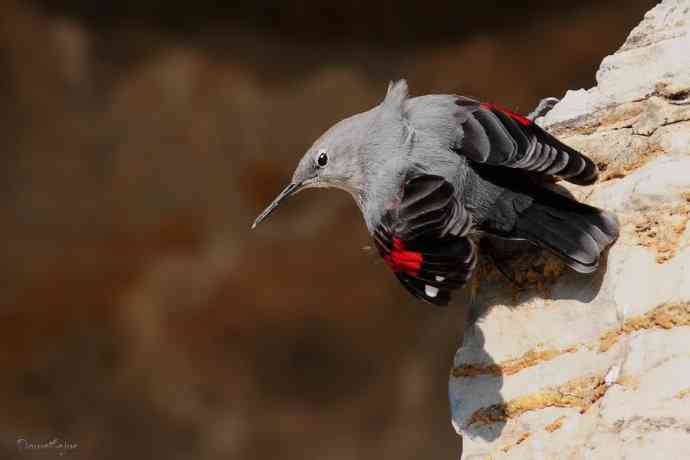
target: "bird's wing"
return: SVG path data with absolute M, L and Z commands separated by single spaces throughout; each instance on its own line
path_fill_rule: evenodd
M 595 182 L 598 174 L 597 167 L 591 160 L 572 148 L 562 143 L 527 118 L 493 104 L 481 103 L 469 98 L 458 96 L 456 100 L 457 109 L 455 116 L 462 129 L 462 136 L 452 149 L 476 162 L 531 171 L 542 175 L 565 179 L 573 184 L 586 185 Z
M 452 290 L 462 287 L 470 277 L 477 263 L 477 250 L 474 243 L 468 236 L 471 222 L 469 214 L 455 196 L 454 187 L 442 177 L 422 174 L 406 178 L 399 203 L 385 211 L 379 223 L 372 233 L 375 244 L 381 256 L 407 290 L 416 297 L 437 305 L 445 305 L 449 302 Z

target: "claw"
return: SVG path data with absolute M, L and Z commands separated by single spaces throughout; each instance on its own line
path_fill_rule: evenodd
M 503 264 L 499 260 L 489 253 L 487 256 L 489 260 L 495 267 L 498 271 L 505 279 L 509 284 L 516 288 L 521 289 L 523 288 L 523 285 L 517 281 L 513 275 L 508 273 Z
M 537 106 L 527 117 L 529 120 L 533 121 L 540 117 L 545 116 L 559 101 L 559 99 L 554 97 L 549 97 L 541 100 Z
M 483 253 L 510 285 L 518 289 L 522 289 L 523 285 L 515 279 L 514 273 L 510 273 L 503 264 L 503 259 L 496 256 L 496 249 L 489 239 L 482 239 L 482 245 Z

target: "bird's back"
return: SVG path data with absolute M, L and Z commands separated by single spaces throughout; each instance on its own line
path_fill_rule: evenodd
M 430 173 L 442 176 L 455 187 L 455 196 L 471 216 L 474 229 L 506 238 L 527 239 L 556 253 L 569 265 L 578 271 L 589 272 L 596 268 L 600 253 L 618 237 L 618 226 L 615 217 L 609 213 L 586 205 L 555 192 L 547 185 L 558 178 L 582 185 L 589 185 L 597 179 L 597 168 L 591 160 L 557 140 L 527 118 L 490 104 L 483 104 L 465 97 L 449 95 L 434 95 L 410 99 L 408 103 L 408 117 L 415 131 L 414 161 L 426 166 Z
M 454 186 L 456 195 L 465 205 L 472 215 L 474 222 L 481 223 L 486 219 L 498 203 L 530 200 L 523 194 L 512 192 L 499 182 L 488 180 L 479 173 L 477 164 L 458 152 L 464 136 L 463 123 L 468 115 L 457 105 L 458 95 L 427 95 L 409 99 L 407 106 L 407 117 L 414 131 L 414 146 L 411 153 L 411 164 L 419 165 L 427 173 L 441 176 Z

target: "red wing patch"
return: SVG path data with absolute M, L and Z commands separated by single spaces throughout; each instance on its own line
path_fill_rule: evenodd
M 430 175 L 418 175 L 405 180 L 400 202 L 384 212 L 372 233 L 372 237 L 381 257 L 406 289 L 416 297 L 436 305 L 446 305 L 450 300 L 452 291 L 461 288 L 467 281 L 475 268 L 477 257 L 475 246 L 467 236 L 470 226 L 469 215 L 454 197 L 454 187 L 442 177 Z
M 395 237 L 393 240 L 392 249 L 390 253 L 383 256 L 385 263 L 395 272 L 404 272 L 412 276 L 416 276 L 420 269 L 423 259 L 422 253 L 406 250 L 404 244 L 400 238 Z
M 482 107 L 489 110 L 494 110 L 499 111 L 507 115 L 514 120 L 524 126 L 528 126 L 532 124 L 530 120 L 523 116 L 503 107 L 490 103 L 482 103 L 481 106 Z

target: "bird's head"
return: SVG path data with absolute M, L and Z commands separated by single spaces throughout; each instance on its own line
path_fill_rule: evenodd
M 339 188 L 350 192 L 356 200 L 360 199 L 362 181 L 364 177 L 362 159 L 359 153 L 360 140 L 369 111 L 346 119 L 333 126 L 322 135 L 307 151 L 298 163 L 290 182 L 254 221 L 253 228 L 263 220 L 286 198 L 308 188 Z
M 286 198 L 308 188 L 338 188 L 349 192 L 361 208 L 366 195 L 366 182 L 373 165 L 369 147 L 372 141 L 376 142 L 376 134 L 380 132 L 385 120 L 383 108 L 388 108 L 393 95 L 397 92 L 403 95 L 401 101 L 407 96 L 407 85 L 402 81 L 389 87 L 388 93 L 382 104 L 366 112 L 360 113 L 340 121 L 327 130 L 307 151 L 301 159 L 293 174 L 292 180 L 254 221 L 252 229 L 261 222 Z

